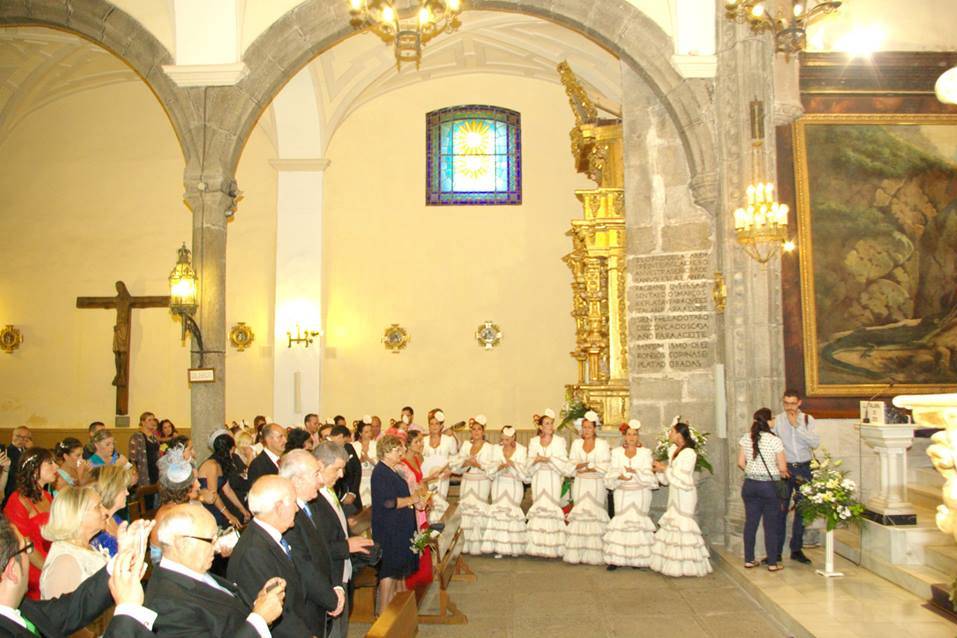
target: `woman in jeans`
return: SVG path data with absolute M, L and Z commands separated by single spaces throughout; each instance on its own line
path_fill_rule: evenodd
M 760 564 L 755 558 L 755 541 L 758 526 L 763 517 L 765 545 L 768 556 L 768 570 L 773 572 L 783 569 L 779 556 L 775 554 L 779 536 L 784 531 L 780 527 L 779 512 L 783 505 L 775 488 L 775 481 L 788 477 L 787 465 L 782 442 L 770 429 L 771 411 L 767 408 L 762 408 L 754 413 L 750 433 L 743 435 L 739 442 L 738 467 L 746 472 L 742 492 L 746 516 L 744 530 L 745 568 L 753 568 Z

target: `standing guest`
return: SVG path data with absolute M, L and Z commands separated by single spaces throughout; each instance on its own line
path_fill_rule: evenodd
M 56 444 L 53 451 L 58 467 L 58 476 L 55 482 L 54 493 L 68 486 L 82 486 L 89 482 L 92 465 L 83 459 L 83 445 L 77 438 L 67 437 Z
M 335 426 L 347 426 L 347 421 L 345 416 L 341 415 L 336 415 L 333 420 L 332 425 Z
M 248 478 L 248 468 L 256 456 L 252 447 L 254 438 L 250 432 L 243 430 L 234 436 L 235 446 L 233 452 L 234 472 L 229 478 L 229 483 L 240 502 L 245 504 L 251 483 Z
M 460 490 L 459 507 L 461 514 L 461 524 L 464 540 L 463 551 L 472 554 L 481 554 L 481 546 L 487 520 L 491 485 L 489 474 L 495 454 L 492 446 L 485 439 L 485 428 L 487 421 L 485 415 L 478 415 L 470 420 L 470 440 L 464 443 L 452 461 L 452 471 L 462 475 Z
M 287 437 L 286 429 L 274 422 L 264 427 L 261 434 L 263 448 L 262 452 L 255 457 L 248 469 L 248 480 L 252 486 L 260 477 L 267 475 L 273 475 L 278 473 L 278 462 L 285 448 Z
M 170 508 L 162 521 L 157 523 L 154 531 L 162 552 L 162 559 L 153 569 L 146 592 L 146 606 L 159 614 L 153 630 L 160 638 L 196 636 L 223 638 L 267 638 L 271 635 L 268 626 L 282 614 L 285 584 L 280 577 L 266 581 L 252 604 L 248 604 L 235 584 L 210 572 L 217 544 L 215 519 L 203 509 L 185 505 L 178 505 Z
M 568 517 L 568 526 L 566 530 L 566 545 L 563 559 L 568 563 L 604 564 L 603 541 L 609 519 L 607 508 L 607 495 L 604 478 L 610 459 L 610 451 L 607 441 L 597 438 L 597 431 L 600 426 L 599 418 L 596 412 L 588 410 L 580 424 L 580 437 L 573 442 L 569 454 L 569 475 L 574 477 L 572 491 L 573 507 Z
M 492 446 L 493 458 L 490 464 L 491 490 L 491 503 L 488 510 L 487 523 L 482 540 L 482 553 L 493 553 L 498 558 L 504 555 L 517 556 L 524 554 L 527 541 L 525 516 L 521 508 L 526 478 L 527 449 L 516 441 L 516 431 L 513 426 L 507 425 L 502 428 L 500 446 Z
M 437 408 L 430 411 L 428 415 L 429 428 L 428 437 L 423 448 L 423 454 L 425 458 L 437 457 L 437 462 L 444 466 L 432 497 L 431 509 L 429 511 L 429 518 L 433 523 L 441 520 L 448 508 L 448 494 L 450 486 L 451 473 L 451 462 L 458 451 L 458 443 L 455 437 L 444 432 L 446 419 L 445 413 L 441 409 Z
M 232 526 L 236 528 L 251 518 L 251 514 L 232 489 L 230 478 L 235 471 L 233 456 L 234 442 L 232 437 L 224 428 L 213 432 L 210 437 L 212 453 L 199 467 L 197 474 L 201 490 L 201 499 L 206 507 L 214 517 L 220 527 Z
M 169 441 L 178 435 L 177 429 L 171 420 L 167 419 L 159 420 L 155 435 L 156 440 L 159 444 L 159 453 L 160 455 L 164 454 L 168 446 Z
M 32 432 L 25 426 L 21 426 L 13 429 L 11 442 L 6 448 L 6 456 L 10 459 L 11 463 L 5 486 L 3 505 L 5 505 L 11 494 L 16 488 L 16 477 L 22 452 L 32 446 Z
M 372 438 L 377 441 L 381 437 L 382 433 L 382 424 L 381 420 L 379 416 L 374 415 L 371 417 L 372 433 Z
M 83 581 L 91 577 L 106 565 L 108 557 L 91 547 L 90 540 L 103 529 L 106 513 L 96 492 L 92 487 L 68 487 L 59 493 L 53 502 L 48 523 L 42 529 L 43 537 L 51 543 L 40 577 L 40 591 L 42 599 L 47 600 L 75 591 Z M 85 635 L 92 637 L 98 634 L 92 626 Z
M 21 454 L 20 465 L 16 478 L 17 488 L 11 494 L 4 509 L 5 516 L 18 530 L 22 536 L 32 542 L 34 550 L 29 554 L 29 562 L 30 566 L 26 596 L 33 600 L 40 600 L 39 582 L 40 575 L 50 545 L 41 534 L 41 529 L 49 520 L 52 498 L 45 488 L 57 479 L 57 466 L 50 451 L 40 448 L 29 448 Z
M 115 451 L 115 444 L 113 434 L 108 430 L 104 429 L 96 432 L 92 439 L 94 449 L 94 453 L 89 459 L 91 466 L 112 465 L 117 464 L 121 466 L 126 466 L 129 462 L 125 456 Z
M 675 422 L 668 433 L 670 443 L 668 457 L 670 463 L 653 462 L 653 469 L 659 476 L 659 482 L 669 486 L 668 508 L 659 520 L 659 528 L 655 533 L 650 566 L 652 570 L 668 576 L 703 576 L 711 572 L 710 555 L 694 516 L 697 502 L 697 494 L 694 477 L 697 454 L 689 426 L 676 417 Z
M 405 424 L 407 430 L 417 430 L 421 431 L 423 428 L 414 422 L 414 409 L 410 406 L 404 406 L 401 411 L 401 423 Z
M 755 544 L 758 525 L 763 521 L 765 546 L 768 556 L 768 570 L 773 572 L 782 569 L 779 536 L 785 532 L 781 525 L 780 512 L 782 504 L 775 488 L 775 482 L 788 476 L 788 469 L 783 442 L 770 430 L 771 411 L 767 408 L 761 408 L 754 413 L 750 433 L 743 435 L 739 442 L 738 467 L 746 473 L 741 493 L 745 508 L 744 544 L 745 568 L 752 568 L 760 565 L 755 559 Z
M 88 433 L 89 441 L 84 445 L 83 452 L 83 459 L 88 460 L 95 452 L 92 439 L 97 432 L 106 428 L 105 423 L 98 421 L 93 421 L 88 427 Z
M 94 548 L 106 553 L 111 557 L 117 554 L 119 532 L 125 520 L 118 512 L 126 508 L 128 493 L 127 488 L 130 478 L 130 471 L 121 466 L 101 466 L 94 469 L 92 487 L 98 495 L 101 503 L 107 514 L 102 530 L 98 532 L 91 542 Z
M 320 423 L 318 414 L 310 413 L 304 417 L 304 429 L 309 433 L 312 440 L 312 450 L 320 442 L 319 433 L 318 435 Z
M 407 482 L 397 471 L 405 450 L 404 444 L 397 436 L 385 435 L 378 442 L 378 456 L 380 460 L 373 471 L 372 484 L 372 529 L 373 537 L 383 550 L 379 570 L 378 609 L 380 614 L 399 591 L 405 591 L 405 580 L 419 568 L 418 556 L 410 549 L 410 542 L 416 532 L 415 507 L 424 507 L 425 503 L 418 494 L 410 494 Z
M 366 505 L 371 504 L 371 479 L 372 471 L 377 461 L 376 444 L 370 417 L 363 417 L 356 427 L 355 440 L 352 444 L 361 464 L 361 478 L 359 488 L 359 494 L 361 502 Z
M 804 521 L 798 510 L 797 505 L 802 497 L 798 488 L 802 484 L 811 480 L 810 462 L 813 456 L 813 450 L 819 446 L 820 442 L 814 418 L 800 410 L 802 400 L 799 392 L 789 388 L 785 393 L 782 400 L 784 411 L 776 416 L 772 425 L 773 431 L 779 438 L 783 445 L 789 474 L 785 505 L 779 516 L 780 520 L 777 553 L 778 560 L 782 557 L 787 526 L 787 517 L 793 496 L 795 514 L 793 518 L 790 543 L 791 559 L 808 565 L 812 562 L 803 552 Z M 769 559 L 773 558 L 769 549 Z
M 322 534 L 309 503 L 316 498 L 321 485 L 319 464 L 311 454 L 304 450 L 295 450 L 283 455 L 280 461 L 280 476 L 290 480 L 295 491 L 298 508 L 293 526 L 282 535 L 292 549 L 292 556 L 304 583 L 310 584 L 306 589 L 307 600 L 318 607 L 324 618 L 339 616 L 345 608 L 346 596 L 341 579 L 341 572 L 333 576 L 332 561 L 327 543 Z
M 335 425 L 330 433 L 329 440 L 343 447 L 348 455 L 348 459 L 343 470 L 343 476 L 336 482 L 335 490 L 346 517 L 352 517 L 362 509 L 363 505 L 360 494 L 360 487 L 362 475 L 362 465 L 357 452 L 351 444 L 351 433 L 346 425 Z
M 557 558 L 563 556 L 565 549 L 565 519 L 560 503 L 563 482 L 568 463 L 565 438 L 555 436 L 554 413 L 551 409 L 546 409 L 542 416 L 534 416 L 540 432 L 529 442 L 526 473 L 531 479 L 532 504 L 527 514 L 527 554 L 547 558 Z
M 131 435 L 128 448 L 129 460 L 137 470 L 137 487 L 143 487 L 154 485 L 158 479 L 158 471 L 156 463 L 159 457 L 159 442 L 155 439 L 156 428 L 158 423 L 154 414 L 150 412 L 143 412 L 139 420 L 139 430 Z M 148 507 L 152 510 L 152 495 L 148 499 Z
M 422 471 L 423 450 L 424 438 L 420 432 L 409 432 L 406 451 L 402 458 L 403 470 L 402 475 L 406 478 L 410 494 L 418 494 L 427 505 L 429 499 L 428 481 L 435 477 L 424 477 Z M 418 585 L 431 583 L 433 579 L 431 548 L 425 547 L 419 557 L 419 569 L 405 580 L 406 589 L 412 590 Z M 417 529 L 422 530 L 429 527 L 429 517 L 426 511 L 427 507 L 417 507 L 415 511 Z
M 284 454 L 296 449 L 311 451 L 314 447 L 312 435 L 305 429 L 293 428 L 288 433 L 286 443 L 284 449 Z
M 284 603 L 280 620 L 271 630 L 273 638 L 302 638 L 322 635 L 325 622 L 320 618 L 318 608 L 307 601 L 305 587 L 293 561 L 290 546 L 282 536 L 293 525 L 298 508 L 295 492 L 289 479 L 268 474 L 257 480 L 250 489 L 249 505 L 254 517 L 233 549 L 228 566 L 228 579 L 236 583 L 247 600 L 252 600 L 262 591 L 267 582 L 276 577 L 282 578 L 286 583 Z
M 658 488 L 658 482 L 653 471 L 653 457 L 650 449 L 642 446 L 640 439 L 641 422 L 636 418 L 622 425 L 622 445 L 612 450 L 610 463 L 604 479 L 606 488 L 613 491 L 615 517 L 609 522 L 604 538 L 603 557 L 609 571 L 622 567 L 644 568 L 649 566 L 654 539 L 655 526 L 649 516 L 653 490 Z

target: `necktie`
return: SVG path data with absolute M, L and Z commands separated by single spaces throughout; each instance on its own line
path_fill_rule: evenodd
M 313 515 L 309 507 L 307 506 L 303 508 L 302 509 L 302 510 L 310 520 L 310 521 L 314 523 Z
M 31 621 L 21 614 L 21 618 L 22 618 L 25 624 L 27 630 L 32 634 L 36 636 L 41 636 L 35 625 Z
M 291 557 L 291 548 L 290 546 L 284 538 L 280 538 L 280 544 L 282 548 L 288 557 Z
M 338 497 L 332 489 L 327 487 L 326 489 L 338 509 L 342 512 L 341 504 Z

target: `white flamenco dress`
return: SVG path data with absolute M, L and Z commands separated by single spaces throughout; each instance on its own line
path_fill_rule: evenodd
M 461 515 L 461 527 L 463 535 L 463 552 L 470 554 L 481 554 L 482 541 L 488 514 L 491 483 L 489 472 L 492 468 L 495 446 L 484 441 L 476 455 L 472 453 L 473 443 L 469 441 L 464 443 L 452 463 L 452 472 L 463 474 L 460 487 L 459 508 Z M 464 461 L 474 457 L 481 467 L 465 466 Z
M 568 460 L 568 476 L 574 476 L 572 495 L 574 505 L 568 516 L 568 525 L 566 529 L 565 550 L 563 558 L 565 562 L 599 565 L 604 563 L 603 550 L 603 540 L 609 520 L 607 508 L 607 494 L 604 482 L 604 478 L 610 459 L 609 443 L 602 439 L 596 439 L 590 452 L 584 451 L 584 440 L 579 438 L 573 441 Z M 584 470 L 577 472 L 575 466 L 581 463 L 589 464 Z
M 457 440 L 453 436 L 443 433 L 438 446 L 432 447 L 430 435 L 424 436 L 423 461 L 435 457 L 429 464 L 438 463 L 443 466 L 447 462 L 451 463 L 454 459 L 458 449 Z M 441 520 L 448 507 L 448 495 L 450 484 L 450 477 L 445 477 L 438 480 L 432 493 L 431 507 L 429 511 L 429 521 L 433 523 Z
M 613 492 L 615 515 L 608 525 L 604 538 L 603 556 L 605 564 L 626 567 L 649 567 L 654 539 L 655 526 L 649 516 L 652 499 L 652 490 L 658 488 L 658 481 L 652 470 L 652 451 L 644 447 L 637 448 L 634 457 L 628 458 L 622 446 L 611 451 L 611 462 L 605 477 L 605 487 Z M 621 476 L 628 476 L 627 480 L 622 480 Z
M 521 504 L 524 494 L 524 484 L 527 480 L 525 469 L 527 458 L 527 449 L 518 442 L 510 458 L 506 459 L 502 445 L 492 447 L 494 452 L 489 474 L 492 480 L 491 489 L 491 503 L 488 510 L 487 521 L 481 548 L 482 552 L 508 556 L 519 556 L 525 553 L 527 539 L 525 515 L 521 508 Z M 507 461 L 511 462 L 511 466 L 504 468 L 500 467 Z
M 693 474 L 697 456 L 692 448 L 684 448 L 670 463 L 663 474 L 659 474 L 661 482 L 669 486 L 668 508 L 659 521 L 659 528 L 655 534 L 650 565 L 651 569 L 668 576 L 703 576 L 713 571 L 709 559 L 710 554 L 694 516 L 697 502 L 697 494 Z M 673 454 L 675 447 L 669 446 L 669 459 Z
M 536 436 L 530 441 L 527 454 L 526 475 L 530 479 L 533 503 L 527 514 L 527 535 L 526 554 L 546 558 L 561 558 L 565 550 L 565 536 L 566 526 L 563 511 L 560 504 L 562 485 L 568 465 L 565 439 L 554 434 L 547 447 L 542 445 L 540 437 Z M 538 456 L 547 457 L 547 461 L 539 463 L 534 462 Z
M 368 446 L 366 453 L 367 460 L 362 460 L 363 453 L 361 441 L 356 441 L 351 443 L 355 451 L 361 462 L 360 498 L 365 507 L 371 507 L 372 500 L 371 495 L 371 480 L 372 472 L 377 462 L 376 440 L 370 440 Z

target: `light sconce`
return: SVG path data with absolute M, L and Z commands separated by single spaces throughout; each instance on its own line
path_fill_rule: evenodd
M 814 0 L 790 0 L 790 15 L 772 15 L 768 9 L 766 0 L 725 0 L 726 17 L 739 23 L 748 22 L 753 32 L 758 33 L 767 30 L 773 34 L 776 52 L 783 53 L 787 59 L 806 48 L 807 26 L 812 22 L 835 11 L 843 4 L 839 0 L 817 0 L 812 8 L 807 5 Z M 784 0 L 780 4 L 787 4 Z
M 375 33 L 387 44 L 394 43 L 397 69 L 404 62 L 415 62 L 417 69 L 420 65 L 423 45 L 441 33 L 450 33 L 456 31 L 461 24 L 458 17 L 463 9 L 461 0 L 419 0 L 418 7 L 414 15 L 400 16 L 393 0 L 350 0 L 351 25 L 357 30 L 369 29 Z
M 179 316 L 182 322 L 182 339 L 185 339 L 187 331 L 192 335 L 198 349 L 195 353 L 199 354 L 201 368 L 203 364 L 204 349 L 201 331 L 193 316 L 198 306 L 198 280 L 196 274 L 191 265 L 191 253 L 184 242 L 178 252 L 177 262 L 169 275 L 170 297 L 170 309 L 173 314 Z
M 293 344 L 302 343 L 307 348 L 311 345 L 316 337 L 320 337 L 323 333 L 320 331 L 309 331 L 311 330 L 302 331 L 299 323 L 297 323 L 295 336 L 294 338 L 292 332 L 287 330 L 288 348 L 292 348 Z
M 750 103 L 750 118 L 752 138 L 752 183 L 747 186 L 747 201 L 745 206 L 734 211 L 734 223 L 736 239 L 748 255 L 763 265 L 767 263 L 780 247 L 785 252 L 791 252 L 795 247 L 794 242 L 788 238 L 788 219 L 789 207 L 776 201 L 774 183 L 763 179 L 764 106 L 761 101 L 755 100 Z
M 945 104 L 957 104 L 957 65 L 944 72 L 938 79 L 935 84 L 935 92 L 939 101 Z

